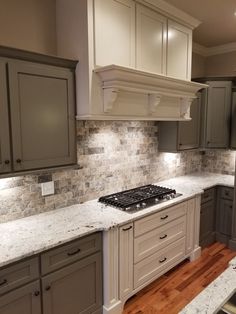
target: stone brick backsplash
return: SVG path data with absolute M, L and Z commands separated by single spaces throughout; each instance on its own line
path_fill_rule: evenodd
M 79 170 L 59 170 L 52 172 L 45 172 L 35 175 L 30 175 L 0 180 L 0 222 L 7 221 L 43 212 L 90 200 L 106 194 L 123 190 L 173 177 L 198 171 L 202 168 L 207 171 L 219 172 L 221 168 L 224 173 L 233 173 L 234 167 L 231 156 L 228 152 L 219 154 L 209 152 L 205 155 L 199 152 L 186 152 L 175 154 L 162 153 L 158 152 L 158 122 L 122 121 L 77 121 L 77 142 L 78 162 L 83 168 Z M 55 195 L 41 197 L 41 183 L 48 178 L 55 182 Z M 210 165 L 210 160 L 214 157 L 214 165 Z
M 211 151 L 206 151 L 202 159 L 202 170 L 207 172 L 211 172 L 218 173 L 234 175 L 235 169 L 235 156 L 236 152 L 235 151 L 225 150 L 209 150 Z

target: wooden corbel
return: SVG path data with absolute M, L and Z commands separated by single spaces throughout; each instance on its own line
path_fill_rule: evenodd
M 148 100 L 149 110 L 150 114 L 154 114 L 156 111 L 158 106 L 159 106 L 161 99 L 161 95 L 157 94 L 149 94 L 148 96 Z
M 190 108 L 192 103 L 194 99 L 195 98 L 183 97 L 185 98 L 180 98 L 180 117 L 185 119 L 189 119 L 191 118 L 190 115 Z
M 106 88 L 103 90 L 104 96 L 104 105 L 103 103 L 104 108 L 103 109 L 105 113 L 110 113 L 113 108 L 115 102 L 118 96 L 118 89 L 114 88 Z

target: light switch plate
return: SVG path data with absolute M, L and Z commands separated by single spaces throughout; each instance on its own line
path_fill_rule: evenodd
M 41 184 L 42 196 L 45 196 L 55 194 L 54 181 L 48 181 L 50 182 L 46 182 Z

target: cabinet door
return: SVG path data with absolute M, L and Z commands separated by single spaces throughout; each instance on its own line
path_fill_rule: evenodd
M 120 298 L 123 298 L 129 295 L 133 290 L 133 225 L 132 223 L 121 227 L 119 230 L 119 239 L 120 243 L 119 250 L 119 263 L 120 293 Z
M 152 10 L 145 7 L 141 5 L 137 5 L 137 21 L 137 39 L 136 48 L 137 64 L 137 68 L 141 70 L 162 74 L 166 74 L 166 47 L 167 19 L 161 15 Z
M 231 124 L 231 145 L 230 145 L 232 149 L 236 149 L 236 89 L 234 89 L 232 95 L 232 107 Z
M 75 113 L 74 109 L 75 105 L 74 98 L 73 74 L 71 70 L 37 64 L 22 62 L 9 62 L 9 69 L 10 102 L 12 133 L 14 170 L 17 171 L 66 165 L 75 163 Z
M 192 48 L 192 30 L 189 29 L 173 21 L 168 20 L 167 46 L 167 76 L 175 77 L 180 79 L 191 80 L 191 70 Z
M 192 119 L 191 121 L 181 122 L 179 122 L 178 135 L 178 150 L 194 149 L 199 147 L 200 135 L 200 118 L 201 94 L 199 93 L 197 97 L 193 102 L 191 106 L 191 110 L 190 114 Z
M 203 246 L 210 244 L 212 239 L 212 233 L 214 232 L 215 228 L 215 212 L 214 203 L 212 200 L 201 205 L 200 220 L 200 245 Z
M 219 220 L 218 225 L 219 229 L 218 231 L 223 234 L 229 236 L 231 235 L 232 223 L 232 210 L 233 202 L 229 200 L 220 199 L 219 208 Z
M 206 147 L 211 148 L 228 148 L 229 144 L 229 132 L 230 124 L 231 102 L 231 82 L 225 82 L 220 81 L 216 82 L 206 82 L 209 86 L 207 99 L 206 122 Z
M 102 306 L 102 278 L 101 257 L 101 253 L 96 253 L 82 260 L 55 272 L 47 276 L 42 279 L 43 299 L 43 314 L 73 314 L 78 313 L 89 314 L 94 312 Z
M 11 168 L 11 162 L 10 147 L 9 126 L 9 114 L 8 109 L 7 88 L 7 84 L 6 80 L 7 76 L 6 69 L 6 62 L 2 60 L 0 60 L 0 173 L 10 172 Z
M 6 294 L 4 296 L 0 297 L 0 313 L 3 314 L 41 314 L 40 288 L 40 286 L 39 281 L 35 282 Z
M 101 0 L 94 0 L 94 12 L 95 48 L 95 65 L 102 66 L 113 64 L 131 67 L 135 67 L 135 3 L 131 0 L 111 0 L 107 1 Z

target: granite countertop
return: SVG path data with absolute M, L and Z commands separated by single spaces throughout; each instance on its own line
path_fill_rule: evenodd
M 234 187 L 234 177 L 229 175 L 214 174 L 208 173 L 197 173 L 191 175 L 183 176 L 159 182 L 157 184 L 176 189 L 176 191 L 184 195 L 164 203 L 147 208 L 132 214 L 110 207 L 105 206 L 95 200 L 45 213 L 5 223 L 0 224 L 0 233 L 1 237 L 0 246 L 0 267 L 1 267 L 24 258 L 52 248 L 56 246 L 86 235 L 98 231 L 103 231 L 130 222 L 147 215 L 161 210 L 200 194 L 206 189 L 218 185 Z
M 236 257 L 230 261 L 229 266 L 225 271 L 210 284 L 187 305 L 179 314 L 212 314 L 217 313 L 223 304 L 233 295 L 236 290 Z

